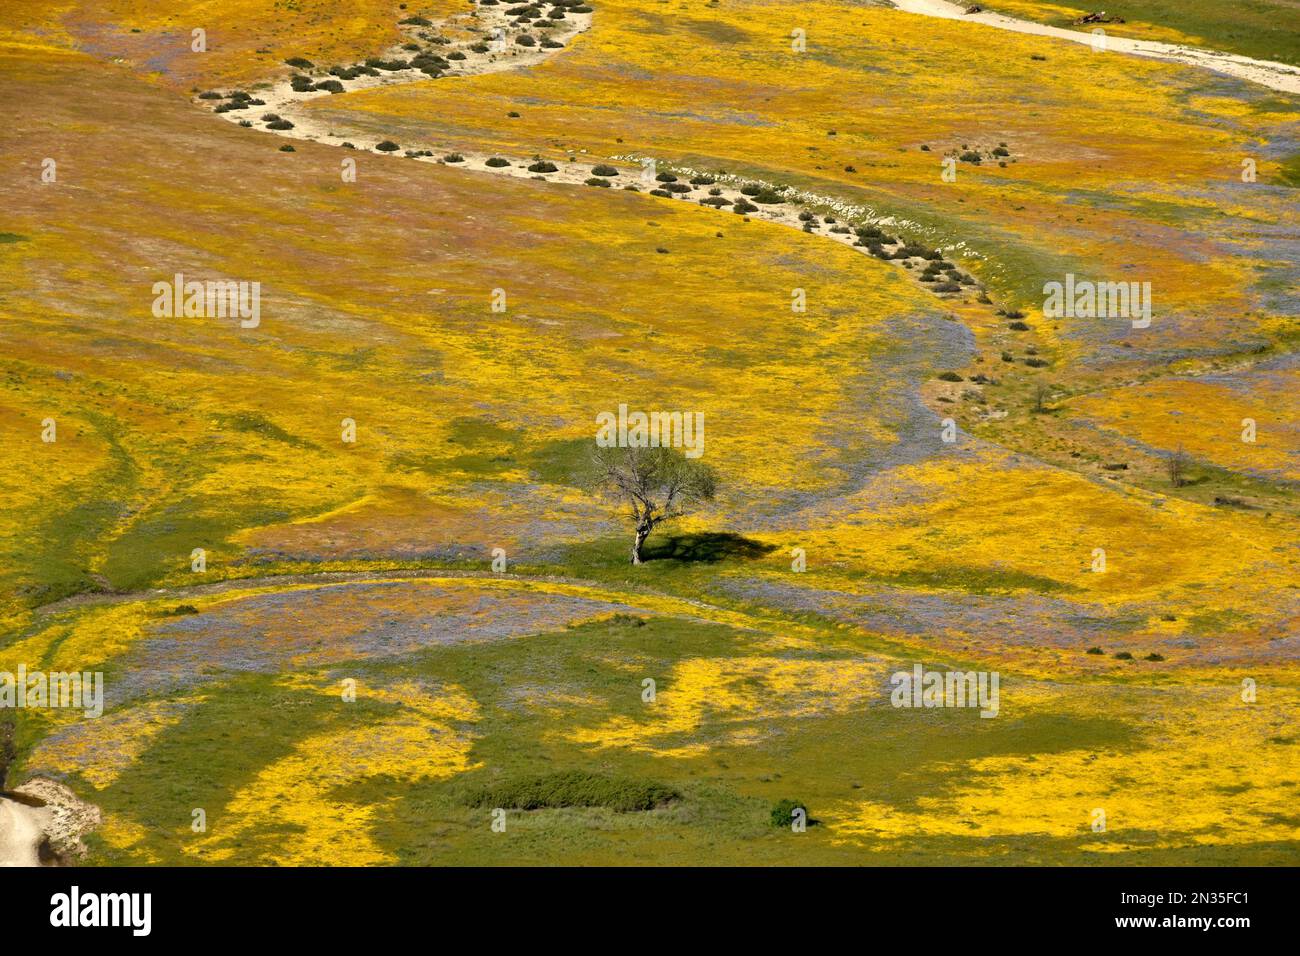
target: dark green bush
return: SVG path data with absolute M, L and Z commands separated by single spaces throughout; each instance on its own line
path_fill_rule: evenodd
M 520 34 L 515 41 L 517 45 L 528 47 L 536 46 L 537 42 L 535 38 L 528 34 Z
M 500 157 L 492 157 L 485 161 L 486 166 L 494 168 L 501 168 L 510 166 L 510 162 L 505 159 Z
M 679 791 L 662 784 L 577 770 L 569 770 L 532 777 L 511 779 L 472 791 L 466 796 L 466 803 L 472 806 L 524 810 L 553 809 L 569 807 L 602 807 L 618 812 L 638 812 L 652 810 L 680 798 Z
M 597 177 L 590 177 L 584 180 L 585 184 L 590 186 L 603 187 L 608 188 L 611 184 L 609 180 Z
M 663 183 L 674 183 L 678 181 L 678 177 L 668 172 L 661 172 L 655 176 L 656 181 Z
M 400 20 L 399 23 L 403 25 L 422 26 L 432 26 L 432 22 L 423 16 L 413 15 Z
M 1014 331 L 1029 331 L 1031 327 L 1022 321 L 1017 320 L 1017 321 L 1010 322 L 1008 328 Z
M 294 124 L 288 120 L 278 119 L 267 123 L 267 129 L 274 130 L 288 130 L 294 128 Z
M 958 373 L 951 371 L 944 371 L 937 376 L 938 379 L 949 382 L 959 382 L 963 381 L 963 377 Z
M 452 152 L 443 157 L 443 161 L 447 163 L 459 163 L 464 162 L 464 157 L 460 153 Z
M 808 813 L 805 802 L 787 799 L 781 799 L 772 809 L 770 813 L 770 822 L 773 827 L 786 828 L 790 827 L 794 821 L 794 811 L 803 809 L 805 821 L 808 825 L 813 823 Z
M 397 150 L 400 148 L 398 144 L 390 140 L 385 140 L 378 143 L 375 147 L 376 150 L 387 152 L 392 152 Z
M 1105 653 L 1102 648 L 1098 646 L 1094 646 L 1087 649 L 1086 653 L 1090 655 L 1101 655 Z
M 591 171 L 594 176 L 601 177 L 611 177 L 619 175 L 619 171 L 613 166 L 606 164 L 600 164 L 593 167 Z
M 553 173 L 558 171 L 557 165 L 549 161 L 540 160 L 535 162 L 527 167 L 528 171 L 535 173 Z
M 314 69 L 314 64 L 305 58 L 301 57 L 291 57 L 284 61 L 288 66 L 306 70 Z
M 1133 660 L 1133 655 L 1129 652 L 1123 651 L 1117 653 L 1113 655 L 1115 659 L 1124 660 Z

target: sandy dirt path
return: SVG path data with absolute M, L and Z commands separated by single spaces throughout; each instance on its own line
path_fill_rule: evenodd
M 33 867 L 41 865 L 38 848 L 45 835 L 46 823 L 40 810 L 0 796 L 0 867 Z
M 986 11 L 968 15 L 964 12 L 967 6 L 940 0 L 892 0 L 893 6 L 904 12 L 946 19 L 962 20 L 1009 31 L 1067 40 L 1088 45 L 1103 44 L 1099 52 L 1126 53 L 1199 67 L 1226 74 L 1282 92 L 1300 94 L 1300 69 L 1279 62 L 1255 60 L 1247 57 L 1187 46 L 1113 36 L 1102 23 L 1096 28 L 1106 32 L 1103 38 L 1088 30 L 1067 30 Z

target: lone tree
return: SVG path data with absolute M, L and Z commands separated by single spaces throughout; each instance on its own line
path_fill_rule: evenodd
M 1166 470 L 1171 483 L 1175 487 L 1182 487 L 1188 483 L 1187 474 L 1190 464 L 1190 458 L 1181 444 L 1166 460 Z
M 691 504 L 713 499 L 717 485 L 716 475 L 710 467 L 687 457 L 679 450 L 671 448 L 614 447 L 597 449 L 595 459 L 597 483 L 627 502 L 634 527 L 634 540 L 631 551 L 631 564 L 642 564 L 642 549 L 646 539 L 653 529 L 663 522 L 684 515 Z

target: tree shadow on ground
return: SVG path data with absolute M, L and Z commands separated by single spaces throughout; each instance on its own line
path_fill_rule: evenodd
M 683 562 L 713 563 L 731 558 L 751 560 L 762 557 L 776 550 L 777 546 L 763 543 L 732 533 L 704 533 L 665 536 L 657 539 L 651 537 L 642 548 L 643 561 L 672 560 Z

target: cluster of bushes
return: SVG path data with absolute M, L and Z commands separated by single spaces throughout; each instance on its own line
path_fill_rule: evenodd
M 506 159 L 499 157 L 492 157 L 486 160 L 485 165 L 494 168 L 498 168 L 509 167 L 511 164 Z
M 739 214 L 748 213 L 757 211 L 758 207 L 742 198 L 736 200 L 733 207 L 735 212 Z
M 452 152 L 443 157 L 443 161 L 446 163 L 459 163 L 464 162 L 464 156 L 458 153 Z
M 726 206 L 731 205 L 730 201 L 723 197 L 719 196 L 709 196 L 699 200 L 699 204 L 719 208 Z
M 607 164 L 598 164 L 592 168 L 591 173 L 596 177 L 611 177 L 619 175 L 617 168 Z
M 583 181 L 586 185 L 607 188 L 611 186 L 610 180 L 598 177 L 590 177 Z
M 542 160 L 538 160 L 527 167 L 529 172 L 538 173 L 553 173 L 558 171 L 557 167 L 553 162 Z
M 690 185 L 682 183 L 671 183 L 665 185 L 663 188 L 667 191 L 674 194 L 683 194 L 691 192 L 692 188 Z
M 512 779 L 470 792 L 465 800 L 470 806 L 525 810 L 577 807 L 601 807 L 620 812 L 649 811 L 677 799 L 681 795 L 671 787 L 651 782 L 574 770 L 551 773 L 537 777 Z
M 245 91 L 237 90 L 230 93 L 228 101 L 217 106 L 214 111 L 218 113 L 241 110 L 260 105 L 265 105 L 265 101 L 253 97 Z
M 358 65 L 350 67 L 334 66 L 330 68 L 328 72 L 332 75 L 342 80 L 353 80 L 360 76 L 365 75 L 375 76 L 379 75 L 379 71 L 375 68 L 363 65 Z
M 529 34 L 524 33 L 517 36 L 514 42 L 518 45 L 526 47 L 532 47 L 537 45 L 536 39 Z
M 399 21 L 401 25 L 421 26 L 432 26 L 432 22 L 426 18 L 416 15 L 411 15 Z
M 716 181 L 714 178 L 707 175 L 697 175 L 690 179 L 690 184 L 697 186 L 712 186 Z
M 286 65 L 300 69 L 307 70 L 314 69 L 314 64 L 305 58 L 301 57 L 292 57 L 285 60 Z
M 267 129 L 280 131 L 294 129 L 294 124 L 290 121 L 278 117 L 271 121 L 267 122 Z
M 431 77 L 435 78 L 448 68 L 449 64 L 447 60 L 433 53 L 425 52 L 414 57 L 409 61 L 411 66 Z

